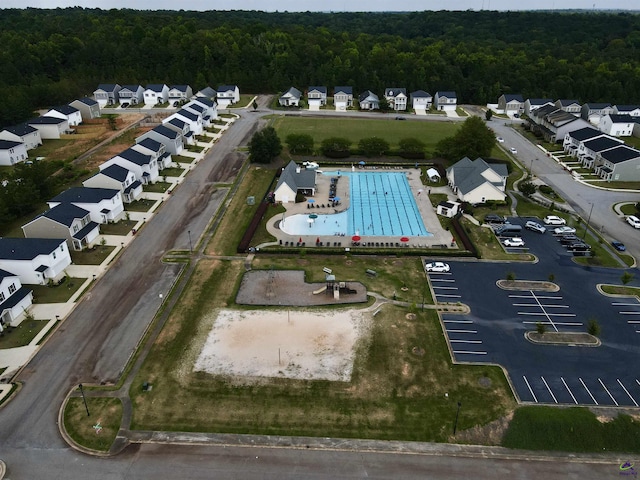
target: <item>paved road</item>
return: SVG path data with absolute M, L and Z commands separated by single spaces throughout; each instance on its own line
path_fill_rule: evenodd
M 604 478 L 616 475 L 618 459 L 614 458 L 595 465 L 561 459 L 524 462 L 521 458 L 509 459 L 459 458 L 442 449 L 442 455 L 407 455 L 290 449 L 143 445 L 130 446 L 121 456 L 107 460 L 84 456 L 69 448 L 61 439 L 56 425 L 58 409 L 68 388 L 80 382 L 111 382 L 115 380 L 161 302 L 160 294 L 166 294 L 178 275 L 180 266 L 162 264 L 159 259 L 166 250 L 189 247 L 188 230 L 195 242 L 220 204 L 224 192 L 215 188 L 215 180 L 227 181 L 238 162 L 235 146 L 243 143 L 255 128 L 260 112 L 245 112 L 216 145 L 211 153 L 164 204 L 159 214 L 149 221 L 132 243 L 17 378 L 24 386 L 18 397 L 0 410 L 0 456 L 8 465 L 7 479 L 75 479 L 212 478 L 416 478 L 548 478 Z

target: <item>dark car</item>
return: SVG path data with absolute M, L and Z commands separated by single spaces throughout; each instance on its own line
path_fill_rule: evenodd
M 616 250 L 621 251 L 621 252 L 626 251 L 626 247 L 622 242 L 616 241 L 612 241 L 611 244 Z
M 579 251 L 590 251 L 591 249 L 590 245 L 587 244 L 583 242 L 575 242 L 566 246 L 566 248 L 570 251 L 574 252 Z
M 505 219 L 505 218 L 499 215 L 495 214 L 488 214 L 484 217 L 484 221 L 485 223 L 496 224 L 504 224 L 506 220 Z
M 570 235 L 566 235 L 558 237 L 558 241 L 563 245 L 568 245 L 572 243 L 581 242 L 582 240 L 578 237 L 576 235 L 568 234 Z
M 396 115 L 395 120 L 403 121 L 407 119 L 406 118 L 401 116 L 397 116 Z

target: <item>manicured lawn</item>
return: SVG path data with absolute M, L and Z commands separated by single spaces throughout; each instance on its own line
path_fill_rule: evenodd
M 169 167 L 171 168 L 166 168 L 161 171 L 161 176 L 178 177 L 186 170 L 178 167 Z
M 147 199 L 141 199 L 139 200 L 125 204 L 125 210 L 128 211 L 143 212 L 147 212 L 155 203 L 155 201 Z
M 601 287 L 603 291 L 610 294 L 614 294 L 628 296 L 635 296 L 640 298 L 640 288 L 636 287 L 623 286 L 615 285 L 603 285 Z
M 531 450 L 547 450 L 571 452 L 619 452 L 640 453 L 640 422 L 627 415 L 620 414 L 606 422 L 599 421 L 595 414 L 585 408 L 559 408 L 540 406 L 526 406 L 517 409 L 502 442 L 504 447 Z
M 16 327 L 10 327 L 2 333 L 0 333 L 0 349 L 5 349 L 19 347 L 28 345 L 39 332 L 47 325 L 48 321 L 44 320 L 34 320 L 24 319 L 21 324 Z
M 115 223 L 102 224 L 100 227 L 101 233 L 105 235 L 124 235 L 128 234 L 137 222 L 132 220 L 120 220 L 119 222 Z
M 148 184 L 143 186 L 143 190 L 146 192 L 161 193 L 165 193 L 166 191 L 172 184 L 167 182 L 158 181 L 158 182 L 152 184 Z
M 613 181 L 609 182 L 597 181 L 592 181 L 587 179 L 586 182 L 594 185 L 608 188 L 624 190 L 635 190 L 640 189 L 640 182 L 631 182 Z
M 637 208 L 635 203 L 628 203 L 626 204 L 621 206 L 620 210 L 621 210 L 623 214 L 628 215 L 640 215 L 640 213 Z
M 432 151 L 438 141 L 455 133 L 459 127 L 459 123 L 443 122 L 421 122 L 413 121 L 399 122 L 390 117 L 386 117 L 378 119 L 353 119 L 347 118 L 339 119 L 288 117 L 279 117 L 275 120 L 274 125 L 283 144 L 288 134 L 308 134 L 314 137 L 316 149 L 324 139 L 332 137 L 341 137 L 350 139 L 354 148 L 361 139 L 375 136 L 387 140 L 393 148 L 397 147 L 398 141 L 404 138 L 417 138 L 425 143 L 427 151 Z
M 187 151 L 195 153 L 201 153 L 204 149 L 204 147 L 202 147 L 194 145 L 190 145 L 186 147 L 186 149 Z
M 105 452 L 109 450 L 116 436 L 121 424 L 122 416 L 122 404 L 118 398 L 94 398 L 86 396 L 86 400 L 90 415 L 88 417 L 82 397 L 71 397 L 65 407 L 64 416 L 65 428 L 72 439 L 79 444 L 91 449 Z M 98 429 L 98 425 L 103 428 Z M 85 386 L 85 395 L 87 390 Z
M 33 291 L 34 303 L 44 304 L 49 303 L 62 303 L 68 301 L 71 297 L 82 285 L 87 280 L 84 278 L 79 278 L 67 277 L 63 283 L 55 286 L 37 285 L 31 285 L 30 287 Z
M 172 155 L 172 159 L 174 162 L 181 163 L 191 163 L 196 160 L 194 157 L 185 156 L 179 155 Z
M 73 263 L 79 265 L 100 265 L 111 253 L 115 247 L 106 245 L 98 245 L 91 249 L 87 249 L 82 251 L 72 251 L 71 255 Z

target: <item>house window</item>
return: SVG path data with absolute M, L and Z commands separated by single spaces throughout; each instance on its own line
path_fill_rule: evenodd
M 56 251 L 52 252 L 53 259 L 56 259 L 56 253 L 55 252 Z
M 73 225 L 73 233 L 77 233 L 79 229 L 77 224 L 75 225 Z
M 16 292 L 16 287 L 14 283 L 13 282 L 10 286 L 9 284 L 8 292 L 9 290 L 9 294 L 12 294 Z
M 4 302 L 5 300 L 5 296 L 3 292 L 0 292 L 0 302 Z

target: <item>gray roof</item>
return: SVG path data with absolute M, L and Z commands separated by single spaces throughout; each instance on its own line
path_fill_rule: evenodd
M 188 85 L 172 85 L 170 88 L 170 90 L 174 89 L 175 90 L 182 91 L 180 92 L 186 93 L 188 88 L 190 88 L 190 86 Z
M 371 98 L 373 100 L 377 101 L 380 99 L 379 98 L 376 94 L 369 90 L 365 91 L 359 95 L 359 101 L 361 102 L 367 99 L 367 98 Z
M 410 93 L 411 97 L 418 98 L 425 98 L 432 97 L 432 95 L 425 91 L 421 90 L 418 90 Z
M 14 141 L 4 140 L 0 140 L 0 150 L 8 150 L 12 148 L 15 148 L 16 146 L 23 145 L 23 143 Z
M 507 166 L 503 164 L 489 164 L 481 158 L 471 161 L 467 156 L 447 169 L 447 173 L 453 171 L 455 185 L 461 193 L 466 194 L 474 190 L 478 187 L 486 183 L 491 183 L 481 174 L 488 169 L 492 170 L 502 177 L 508 176 Z
M 334 95 L 337 94 L 342 93 L 347 95 L 351 95 L 353 94 L 353 90 L 351 86 L 336 86 L 334 89 Z
M 578 120 L 578 117 L 570 113 L 563 110 L 558 110 L 553 112 L 546 115 L 546 120 L 550 123 L 557 127 L 570 123 L 574 121 Z
M 137 92 L 140 89 L 145 89 L 140 85 L 131 84 L 127 85 L 123 85 L 121 89 L 122 90 L 128 90 L 133 92 Z
M 234 90 L 237 88 L 236 85 L 221 85 L 217 88 L 217 92 L 226 92 L 230 90 Z
M 27 123 L 23 123 L 17 125 L 4 128 L 4 130 L 21 137 L 39 131 Z
M 310 189 L 315 188 L 316 180 L 316 170 L 309 170 L 301 168 L 299 173 L 296 172 L 298 167 L 294 161 L 291 161 L 284 169 L 280 176 L 279 180 L 276 186 L 276 191 L 283 183 L 288 185 L 295 193 L 300 189 Z
M 573 104 L 577 104 L 580 105 L 580 103 L 578 100 L 570 99 L 559 99 L 558 102 L 561 106 L 565 107 Z
M 549 105 L 545 105 L 539 108 L 532 112 L 532 115 L 541 118 L 549 114 L 560 110 L 555 104 L 551 104 Z
M 455 92 L 453 91 L 439 91 L 435 93 L 437 94 L 436 95 L 440 97 L 453 98 L 457 98 L 457 96 Z
M 155 92 L 161 92 L 164 88 L 167 85 L 163 84 L 148 84 L 146 88 L 147 90 L 151 90 Z
M 292 86 L 281 96 L 288 94 L 296 98 L 300 98 L 302 95 L 301 91 L 296 88 Z
M 68 227 L 72 225 L 74 220 L 86 217 L 90 212 L 82 208 L 72 204 L 62 203 L 45 212 L 40 216 L 35 218 L 45 217 Z
M 39 255 L 48 255 L 58 248 L 61 244 L 65 243 L 65 239 L 19 238 L 0 238 L 0 258 L 4 259 L 23 260 L 31 260 L 35 258 Z
M 99 84 L 97 88 L 97 90 L 102 90 L 107 92 L 111 92 L 115 91 L 118 86 L 120 85 L 116 84 L 104 83 L 106 84 Z
M 515 100 L 516 101 L 523 103 L 524 101 L 523 96 L 520 94 L 503 94 L 507 103 Z
M 622 142 L 613 138 L 606 136 L 584 142 L 584 147 L 594 152 L 601 152 L 620 145 Z
M 119 190 L 102 188 L 76 187 L 73 187 L 56 196 L 49 201 L 53 202 L 72 203 L 76 202 L 81 203 L 98 203 L 103 200 L 108 200 L 118 195 Z
M 208 86 L 198 91 L 198 94 L 202 95 L 206 98 L 214 98 L 216 95 L 216 90 Z
M 181 130 L 183 130 L 187 123 L 180 119 L 175 117 L 170 120 L 167 123 L 175 126 Z
M 103 174 L 120 182 L 124 182 L 129 174 L 129 170 L 121 166 L 116 164 L 112 164 L 99 172 L 99 174 Z
M 528 101 L 530 105 L 543 105 L 549 103 L 554 103 L 552 99 L 544 98 L 529 98 Z
M 116 155 L 131 162 L 141 166 L 149 164 L 153 158 L 150 155 L 144 154 L 135 150 L 131 148 L 129 148 Z
M 587 127 L 570 132 L 569 131 L 569 136 L 579 141 L 583 141 L 592 138 L 603 135 L 601 131 L 590 127 Z
M 611 107 L 611 103 L 587 103 L 582 106 L 585 106 L 591 110 L 598 110 L 606 108 Z
M 146 148 L 155 152 L 157 152 L 162 149 L 163 145 L 159 142 L 151 138 L 146 138 L 140 142 L 138 142 L 138 145 L 140 145 Z
M 196 97 L 191 100 L 190 104 L 196 102 L 204 105 L 208 107 L 212 107 L 216 104 L 209 98 L 205 97 Z
M 66 121 L 66 120 L 61 118 L 48 116 L 43 116 L 32 119 L 27 122 L 32 125 L 57 125 Z
M 623 162 L 634 159 L 640 159 L 640 151 L 634 149 L 624 145 L 619 145 L 621 146 L 602 152 L 601 157 L 610 162 L 615 164 Z
M 87 97 L 84 97 L 77 100 L 78 101 L 89 106 L 99 105 L 97 101 L 91 98 Z
M 327 87 L 325 86 L 310 86 L 308 90 L 311 91 L 316 90 L 326 95 L 327 93 Z

